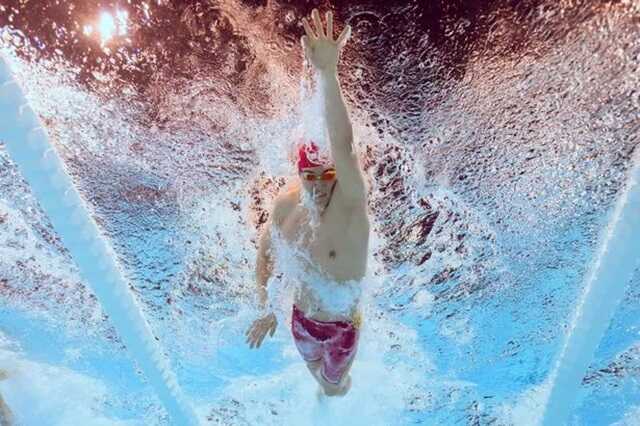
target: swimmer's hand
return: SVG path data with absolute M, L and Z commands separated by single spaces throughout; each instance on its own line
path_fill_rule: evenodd
M 270 337 L 273 337 L 277 324 L 277 319 L 275 314 L 271 313 L 254 321 L 245 334 L 247 336 L 246 343 L 248 343 L 251 349 L 255 348 L 259 348 L 268 332 L 270 333 Z
M 326 16 L 327 26 L 325 32 L 318 10 L 314 9 L 312 12 L 313 29 L 305 17 L 302 20 L 306 35 L 302 37 L 302 45 L 307 58 L 320 72 L 336 72 L 340 53 L 351 33 L 351 27 L 347 25 L 336 40 L 333 37 L 333 15 L 331 11 L 327 12 Z

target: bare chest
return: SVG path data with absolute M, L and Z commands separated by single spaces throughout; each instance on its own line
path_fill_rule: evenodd
M 312 263 L 311 267 L 316 267 L 335 280 L 344 281 L 355 279 L 359 280 L 365 274 L 368 240 L 368 224 L 366 216 L 359 218 L 349 212 L 342 212 L 337 209 L 328 209 L 325 215 L 315 218 L 305 209 L 300 207 L 294 209 L 283 221 L 280 226 L 282 235 L 288 243 L 295 247 L 308 256 L 307 263 Z

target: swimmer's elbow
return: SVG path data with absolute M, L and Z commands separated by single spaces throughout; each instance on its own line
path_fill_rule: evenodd
M 269 241 L 265 241 L 266 237 L 265 238 L 263 234 L 263 238 L 261 238 L 258 250 L 256 262 L 256 275 L 257 281 L 260 286 L 265 286 L 272 272 L 273 268 L 273 262 L 270 253 L 270 246 Z

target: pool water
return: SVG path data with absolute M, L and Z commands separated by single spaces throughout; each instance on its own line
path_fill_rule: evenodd
M 301 130 L 322 135 L 322 118 L 298 44 L 300 18 L 311 11 L 307 2 L 200 1 L 92 5 L 85 2 L 21 2 L 0 0 L 0 53 L 4 60 L 0 96 L 0 370 L 0 393 L 19 425 L 164 425 L 180 423 L 191 409 L 202 424 L 524 425 L 561 423 L 558 406 L 568 405 L 568 425 L 637 425 L 640 417 L 640 257 L 636 241 L 638 146 L 640 142 L 640 6 L 634 1 L 604 2 L 450 2 L 441 7 L 419 2 L 332 2 L 338 27 L 350 22 L 354 31 L 340 64 L 341 79 L 354 127 L 356 147 L 367 179 L 372 230 L 367 278 L 363 282 L 365 323 L 347 397 L 318 402 L 316 385 L 294 347 L 288 327 L 289 304 L 280 298 L 278 332 L 257 351 L 248 349 L 243 334 L 256 315 L 254 270 L 257 239 L 274 196 L 295 179 L 290 143 Z M 21 144 L 13 114 L 32 110 L 44 130 L 36 137 L 56 152 L 31 168 L 10 149 Z M 98 253 L 64 238 L 83 233 L 106 241 L 105 252 L 118 261 L 89 281 L 78 255 Z M 56 164 L 68 179 L 59 187 L 36 184 L 38 173 Z M 65 211 L 68 196 L 85 209 Z M 607 270 L 607 253 L 616 254 L 617 265 Z M 573 362 L 571 347 L 586 358 Z M 573 382 L 564 378 L 581 371 Z

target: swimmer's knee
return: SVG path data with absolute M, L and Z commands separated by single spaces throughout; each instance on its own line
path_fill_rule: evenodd
M 306 364 L 309 369 L 316 369 L 320 367 L 322 363 L 322 360 L 317 360 L 313 361 L 306 361 Z
M 313 376 L 317 378 L 320 373 L 319 371 L 321 367 L 321 360 L 317 360 L 319 361 L 310 361 L 306 362 L 306 366 Z
M 344 396 L 350 389 L 351 385 L 351 381 L 350 377 L 347 373 L 341 377 L 337 383 L 330 382 L 320 373 L 319 381 L 324 391 L 327 396 Z
M 344 395 L 349 391 L 351 383 L 349 372 L 349 368 L 346 369 L 336 382 L 328 381 L 325 375 L 322 359 L 317 361 L 307 361 L 306 363 L 307 367 L 322 389 L 326 396 L 340 396 Z
M 350 386 L 342 385 L 344 386 L 339 386 L 331 384 L 329 386 L 323 385 L 323 390 L 326 396 L 332 397 L 335 396 L 343 396 L 347 394 L 350 388 Z

